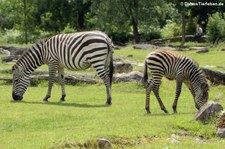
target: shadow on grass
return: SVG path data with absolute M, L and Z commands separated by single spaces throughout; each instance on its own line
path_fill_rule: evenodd
M 74 103 L 58 102 L 37 102 L 21 101 L 11 101 L 11 103 L 16 103 L 27 104 L 31 104 L 46 105 L 61 106 L 69 107 L 73 107 L 86 108 L 97 108 L 108 107 L 110 106 L 104 105 L 96 105 L 84 104 Z
M 146 113 L 143 115 L 148 116 L 152 117 L 151 116 L 153 117 L 156 116 L 173 116 L 186 115 L 192 115 L 197 113 L 195 112 L 188 112 L 190 113 L 186 112 L 180 112 L 178 113 L 150 113 L 152 114 Z

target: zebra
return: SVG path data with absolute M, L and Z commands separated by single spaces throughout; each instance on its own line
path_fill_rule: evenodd
M 103 81 L 105 85 L 107 94 L 107 99 L 106 104 L 111 106 L 111 88 L 113 73 L 113 50 L 114 46 L 110 38 L 104 33 L 100 31 L 84 31 L 86 32 L 81 32 L 66 34 L 59 34 L 51 37 L 36 44 L 27 50 L 12 67 L 13 77 L 13 85 L 12 96 L 15 101 L 21 101 L 26 90 L 29 84 L 29 78 L 30 74 L 40 66 L 44 64 L 48 64 L 49 74 L 48 91 L 43 101 L 47 102 L 51 95 L 52 87 L 54 82 L 54 78 L 58 70 L 58 75 L 59 81 L 61 85 L 62 95 L 59 101 L 65 101 L 66 92 L 65 91 L 65 83 L 64 68 L 71 70 L 81 70 L 89 68 L 91 66 L 94 68 L 98 75 Z
M 207 102 L 208 98 L 208 93 L 209 87 L 205 76 L 202 70 L 198 65 L 198 64 L 191 59 L 185 56 L 176 54 L 167 50 L 155 50 L 148 55 L 145 60 L 144 65 L 144 73 L 142 81 L 146 86 L 146 99 L 145 110 L 150 114 L 150 94 L 152 90 L 157 99 L 161 109 L 166 113 L 168 112 L 163 103 L 159 95 L 159 89 L 162 77 L 164 76 L 170 80 L 176 80 L 176 93 L 172 108 L 174 113 L 177 113 L 177 105 L 178 99 L 180 95 L 182 87 L 183 82 L 189 89 L 194 99 L 196 109 L 200 109 L 201 106 Z M 148 82 L 148 69 L 150 69 L 152 78 Z

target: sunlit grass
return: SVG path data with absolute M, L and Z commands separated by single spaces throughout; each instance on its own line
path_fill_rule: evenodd
M 14 102 L 11 97 L 12 87 L 9 83 L 8 85 L 0 81 L 0 148 L 8 149 L 15 148 L 62 148 L 68 143 L 83 143 L 89 140 L 94 140 L 97 138 L 107 138 L 112 142 L 114 148 L 178 148 L 209 148 L 223 148 L 225 145 L 225 141 L 215 136 L 216 129 L 214 121 L 204 125 L 194 120 L 195 115 L 197 111 L 195 108 L 193 99 L 188 89 L 184 86 L 178 102 L 178 114 L 173 114 L 172 105 L 175 95 L 175 82 L 163 79 L 161 84 L 160 93 L 163 102 L 170 114 L 165 114 L 160 108 L 156 99 L 152 92 L 151 96 L 150 115 L 146 114 L 144 109 L 145 105 L 145 90 L 142 84 L 138 83 L 114 83 L 112 86 L 112 106 L 105 106 L 106 98 L 105 86 L 101 83 L 93 85 L 81 84 L 74 86 L 66 85 L 66 102 L 62 103 L 59 102 L 61 94 L 61 87 L 57 84 L 54 85 L 51 98 L 49 103 L 43 103 L 42 100 L 47 92 L 48 84 L 44 80 L 36 87 L 29 87 L 25 94 L 22 102 Z M 185 52 L 181 52 L 197 61 L 202 66 L 208 65 L 219 66 L 223 66 L 225 62 L 224 58 L 225 52 L 215 50 L 205 54 L 198 54 L 193 51 Z M 122 50 L 115 50 L 114 55 L 127 57 L 129 55 L 134 55 L 128 58 L 129 61 L 142 63 L 144 59 L 152 50 L 134 50 L 131 45 Z M 210 87 L 209 99 L 217 102 L 225 106 L 225 86 Z M 168 139 L 173 133 L 178 137 L 179 143 L 171 143 Z M 11 68 L 11 64 L 0 63 L 0 68 Z M 198 138 L 203 139 L 203 143 L 195 142 Z M 84 73 L 95 73 L 93 70 L 89 69 Z M 46 70 L 48 66 L 44 65 L 39 69 Z M 135 66 L 135 70 L 142 70 L 142 67 Z M 9 74 L 0 74 L 2 76 L 12 76 Z

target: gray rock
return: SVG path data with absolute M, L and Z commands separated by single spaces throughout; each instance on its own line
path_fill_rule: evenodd
M 127 73 L 132 71 L 133 69 L 133 65 L 132 67 L 131 63 L 127 62 L 123 62 L 121 61 L 119 62 L 114 62 L 114 73 Z
M 218 137 L 225 138 L 225 128 L 218 128 L 216 134 Z
M 3 54 L 9 56 L 10 54 L 10 52 L 9 51 L 2 48 L 0 48 L 0 54 Z
M 159 47 L 152 44 L 136 44 L 132 47 L 135 49 L 144 49 L 145 50 L 158 48 Z
M 211 101 L 208 102 L 202 106 L 198 112 L 197 113 L 195 117 L 195 120 L 197 120 L 201 121 L 205 123 L 206 122 L 217 113 L 223 110 L 223 107 L 219 104 L 215 102 Z
M 102 138 L 97 138 L 97 140 L 96 140 L 100 149 L 101 148 L 107 149 L 111 148 L 111 142 L 109 140 Z
M 133 71 L 129 73 L 115 74 L 113 80 L 115 82 L 139 82 L 142 80 L 143 74 L 141 72 L 135 71 Z

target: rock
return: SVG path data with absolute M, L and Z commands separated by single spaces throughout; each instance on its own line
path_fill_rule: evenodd
M 197 53 L 206 53 L 210 51 L 207 49 L 203 49 L 196 52 Z
M 100 149 L 101 148 L 107 149 L 111 148 L 111 142 L 109 140 L 102 138 L 97 138 L 97 140 L 96 140 Z
M 113 80 L 115 82 L 131 82 L 129 81 L 134 82 L 139 82 L 142 80 L 143 74 L 141 72 L 135 71 L 133 71 L 129 73 L 115 74 Z
M 202 106 L 198 112 L 195 117 L 195 120 L 198 120 L 203 122 L 204 123 L 206 122 L 217 113 L 223 110 L 223 107 L 219 104 L 215 102 L 211 101 L 209 102 L 208 102 Z
M 216 134 L 218 137 L 225 138 L 225 128 L 218 128 Z
M 2 62 L 7 62 L 5 63 L 10 62 L 11 62 L 15 60 L 18 60 L 20 56 L 16 55 L 13 55 L 4 57 L 1 58 Z
M 10 52 L 9 51 L 2 48 L 0 48 L 0 54 L 3 54 L 9 56 L 10 54 Z
M 180 137 L 174 134 L 172 134 L 170 138 L 167 138 L 167 142 L 168 141 L 171 143 L 179 143 L 181 142 L 177 139 Z
M 195 141 L 197 142 L 195 143 L 201 144 L 205 142 L 205 140 L 198 138 L 197 137 Z
M 127 62 L 121 62 L 123 61 L 119 62 L 114 62 L 114 73 L 127 73 L 132 71 L 133 69 L 133 65 L 132 67 L 131 63 Z
M 132 47 L 135 49 L 144 49 L 145 50 L 158 48 L 159 47 L 151 44 L 136 44 Z
M 203 50 L 208 50 L 208 47 L 190 47 L 189 50 L 194 50 L 198 51 Z

